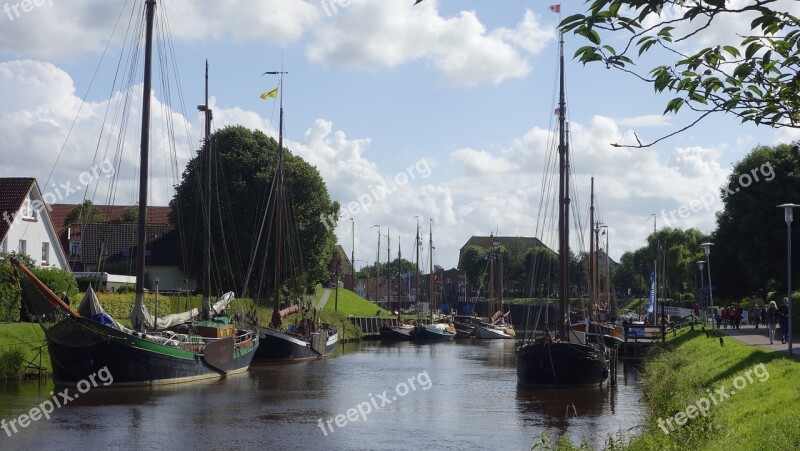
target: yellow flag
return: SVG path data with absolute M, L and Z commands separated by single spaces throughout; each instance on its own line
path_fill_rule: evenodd
M 276 97 L 278 92 L 278 88 L 276 86 L 276 88 L 270 91 L 265 92 L 260 95 L 260 98 L 265 100 L 269 98 L 274 98 Z

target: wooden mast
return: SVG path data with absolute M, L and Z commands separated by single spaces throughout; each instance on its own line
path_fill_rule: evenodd
M 153 26 L 156 0 L 145 0 L 146 28 L 144 74 L 142 96 L 142 116 L 140 146 L 139 202 L 138 211 L 137 244 L 135 305 L 131 315 L 131 324 L 135 329 L 139 329 L 146 319 L 144 312 L 144 288 L 146 241 L 146 221 L 148 190 L 148 172 L 150 128 L 150 112 L 152 56 Z
M 204 113 L 205 124 L 204 139 L 205 147 L 203 169 L 202 198 L 204 203 L 203 208 L 203 255 L 202 282 L 203 302 L 202 317 L 205 321 L 210 319 L 211 301 L 211 271 L 210 267 L 211 263 L 211 180 L 212 154 L 210 140 L 210 130 L 212 115 L 208 100 L 208 61 L 206 61 L 205 74 L 205 104 L 198 106 L 198 110 Z
M 275 202 L 276 210 L 275 215 L 276 221 L 275 225 L 276 229 L 275 250 L 274 273 L 273 311 L 271 325 L 276 328 L 280 328 L 282 321 L 280 313 L 281 264 L 282 254 L 282 244 L 283 198 L 283 175 L 284 177 L 283 158 L 284 154 L 283 147 L 283 121 L 284 113 L 282 100 L 283 96 L 282 81 L 284 72 L 280 72 L 281 76 L 279 86 L 280 101 L 279 116 L 279 125 L 278 158 L 276 172 L 276 198 Z
M 565 85 L 564 78 L 563 33 L 561 33 L 559 47 L 560 68 L 559 87 L 559 116 L 558 120 L 559 126 L 559 169 L 560 173 L 559 184 L 559 257 L 561 279 L 559 293 L 559 331 L 562 338 L 566 338 L 566 329 L 565 324 L 569 317 L 569 220 L 569 176 L 568 145 L 566 141 L 566 125 L 565 120 L 566 112 L 565 95 L 564 91 Z

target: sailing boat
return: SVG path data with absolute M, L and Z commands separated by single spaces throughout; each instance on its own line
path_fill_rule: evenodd
M 503 313 L 503 275 L 502 256 L 497 253 L 493 253 L 489 258 L 489 299 L 487 316 L 490 319 L 486 322 L 479 322 L 474 328 L 473 333 L 476 338 L 483 339 L 511 339 L 515 338 L 515 331 L 512 324 L 505 320 L 511 312 Z M 495 272 L 497 272 L 497 282 L 499 282 L 499 295 L 495 293 Z M 495 271 L 495 260 L 498 260 L 497 269 Z
M 598 258 L 599 252 L 599 239 L 600 223 L 595 221 L 594 192 L 594 180 L 592 176 L 591 180 L 590 223 L 593 228 L 590 233 L 589 269 L 590 287 L 590 309 L 583 321 L 571 324 L 571 330 L 585 332 L 587 336 L 587 340 L 594 341 L 602 340 L 607 347 L 618 348 L 624 343 L 624 333 L 621 327 L 611 322 L 609 317 L 608 310 L 600 307 Z
M 146 32 L 141 138 L 135 305 L 131 314 L 133 329 L 125 327 L 104 312 L 92 289 L 88 290 L 78 310 L 74 311 L 49 289 L 15 258 L 10 259 L 18 270 L 23 291 L 23 300 L 32 316 L 44 329 L 56 385 L 73 386 L 104 369 L 114 376 L 112 387 L 139 385 L 158 385 L 217 378 L 246 371 L 259 344 L 258 337 L 254 332 L 236 329 L 225 317 L 213 318 L 213 312 L 221 312 L 233 298 L 232 293 L 226 293 L 213 307 L 210 302 L 210 276 L 204 275 L 202 321 L 194 322 L 200 313 L 197 309 L 160 318 L 149 314 L 144 303 L 144 294 L 147 197 L 152 46 L 153 25 L 156 0 L 146 0 L 145 4 Z M 210 161 L 208 134 L 211 112 L 208 108 L 207 77 L 206 71 L 206 103 L 203 107 L 206 115 L 206 161 Z M 204 271 L 209 271 L 210 260 L 208 251 L 204 256 Z M 205 224 L 207 229 L 209 220 L 206 213 Z M 177 328 L 180 333 L 170 330 Z
M 280 99 L 278 152 L 275 177 L 274 207 L 275 219 L 275 239 L 273 303 L 273 313 L 269 326 L 257 326 L 262 344 L 256 354 L 256 360 L 286 360 L 320 358 L 331 355 L 335 350 L 338 339 L 338 330 L 326 324 L 318 325 L 315 320 L 304 315 L 299 325 L 293 325 L 286 329 L 281 328 L 283 319 L 295 313 L 302 312 L 304 308 L 299 303 L 283 309 L 280 308 L 280 298 L 284 240 L 283 236 L 284 190 L 283 105 L 283 71 L 278 72 L 266 72 L 265 74 L 281 75 L 279 87 Z
M 397 298 L 398 300 L 396 308 L 397 316 L 397 324 L 393 326 L 386 324 L 382 325 L 379 329 L 379 332 L 381 340 L 390 341 L 402 341 L 411 340 L 415 331 L 414 325 L 405 322 L 401 315 L 400 300 L 402 283 L 401 270 L 401 255 L 398 236 L 398 277 L 399 277 Z M 417 244 L 419 241 L 419 236 L 417 232 Z M 387 282 L 387 291 L 390 287 Z M 388 257 L 387 259 L 387 268 L 388 266 Z
M 435 279 L 433 262 L 432 219 L 430 219 L 429 230 L 429 259 L 430 271 L 428 279 L 428 289 L 431 320 L 431 324 L 417 324 L 414 331 L 413 336 L 415 340 L 424 341 L 437 341 L 454 339 L 456 335 L 456 329 L 450 322 L 436 321 L 435 314 L 435 308 L 434 283 Z
M 608 378 L 608 361 L 603 343 L 587 342 L 584 333 L 573 331 L 568 327 L 569 305 L 569 163 L 565 118 L 566 114 L 564 76 L 563 33 L 559 45 L 559 100 L 558 141 L 559 163 L 559 215 L 558 220 L 559 240 L 559 271 L 560 272 L 558 330 L 554 337 L 546 327 L 544 336 L 529 340 L 523 340 L 517 345 L 516 358 L 518 385 L 522 387 L 567 387 L 599 385 Z

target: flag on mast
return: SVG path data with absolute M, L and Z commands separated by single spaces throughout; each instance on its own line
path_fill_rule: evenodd
M 276 86 L 276 88 L 270 91 L 265 92 L 260 95 L 260 98 L 265 100 L 269 98 L 276 98 L 278 93 L 278 89 Z
M 560 13 L 560 4 L 556 4 L 554 5 L 550 5 L 549 7 L 550 11 L 557 13 Z

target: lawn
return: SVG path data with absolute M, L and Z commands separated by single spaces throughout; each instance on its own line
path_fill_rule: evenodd
M 347 316 L 376 316 L 377 312 L 380 312 L 380 316 L 391 316 L 390 312 L 361 297 L 352 291 L 340 288 L 338 291 L 338 303 L 336 299 L 336 290 L 332 289 L 326 305 L 325 310 L 333 311 L 338 304 L 338 312 L 342 313 Z
M 40 347 L 45 344 L 45 338 L 44 333 L 39 325 L 35 323 L 0 323 L 0 351 L 5 352 L 13 348 L 21 350 L 26 360 L 42 366 L 49 372 L 51 369 L 49 354 L 46 346 Z M 35 369 L 27 369 L 25 373 L 36 373 Z M 40 363 L 39 348 L 41 349 L 41 361 Z

